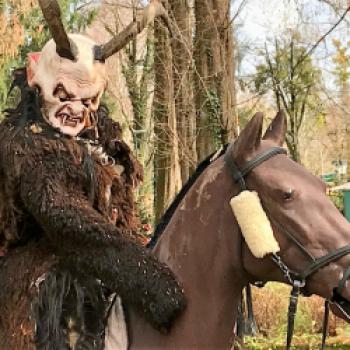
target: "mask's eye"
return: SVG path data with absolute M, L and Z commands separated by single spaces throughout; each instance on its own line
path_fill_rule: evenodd
M 294 198 L 295 192 L 296 191 L 291 188 L 287 189 L 289 190 L 283 192 L 283 200 L 287 202 L 293 200 Z
M 35 84 L 34 88 L 39 95 L 40 95 L 41 91 L 41 90 L 40 86 L 36 85 Z
M 99 94 L 98 96 L 98 94 L 91 99 L 92 104 L 96 104 L 98 101 Z
M 81 100 L 83 105 L 88 108 L 89 106 L 90 108 L 91 103 L 91 99 L 83 99 Z
M 59 98 L 61 102 L 65 102 L 65 101 L 69 100 L 68 96 L 66 92 L 62 90 L 60 90 L 58 94 L 58 98 Z
M 83 100 L 81 100 L 85 107 L 89 108 L 90 107 L 94 107 L 98 101 L 98 95 L 95 96 L 91 98 L 81 99 Z
M 60 86 L 57 86 L 54 92 L 54 96 L 58 98 L 61 102 L 65 102 L 69 100 L 69 96 L 65 89 L 64 90 L 63 86 L 59 85 Z

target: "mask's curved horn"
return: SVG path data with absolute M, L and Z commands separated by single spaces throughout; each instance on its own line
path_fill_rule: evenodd
M 123 31 L 119 33 L 113 38 L 105 44 L 95 47 L 95 60 L 103 61 L 120 50 L 136 35 L 142 32 L 156 17 L 160 17 L 169 30 L 171 37 L 172 35 L 171 22 L 166 10 L 162 5 L 160 0 L 151 0 L 149 5 L 144 8 L 142 18 L 129 24 Z
M 63 24 L 61 20 L 61 13 L 60 8 L 56 0 L 38 0 L 44 17 L 48 25 L 51 34 L 56 44 L 56 51 L 59 56 L 72 60 L 75 60 L 74 47 L 73 43 L 69 39 L 67 34 L 65 31 Z

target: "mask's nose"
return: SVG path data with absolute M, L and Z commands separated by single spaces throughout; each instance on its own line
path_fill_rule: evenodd
M 87 111 L 87 107 L 80 101 L 73 101 L 67 106 L 67 110 L 70 115 L 79 117 L 83 117 L 86 111 Z

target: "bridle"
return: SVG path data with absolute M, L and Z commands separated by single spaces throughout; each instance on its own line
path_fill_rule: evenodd
M 271 218 L 269 218 L 273 225 L 277 226 L 279 230 L 289 238 L 312 262 L 301 272 L 297 272 L 290 269 L 283 261 L 280 255 L 276 254 L 270 254 L 271 259 L 277 266 L 282 273 L 286 280 L 292 287 L 288 311 L 288 323 L 287 332 L 286 349 L 290 350 L 294 329 L 294 324 L 298 301 L 298 297 L 303 291 L 309 277 L 327 265 L 350 253 L 350 245 L 339 248 L 319 258 L 315 258 L 293 235 Z M 225 153 L 224 160 L 234 180 L 240 187 L 241 191 L 248 190 L 245 178 L 253 169 L 274 156 L 287 153 L 285 149 L 281 147 L 272 147 L 258 154 L 250 160 L 240 169 L 235 162 L 232 155 L 233 143 L 227 149 Z M 327 333 L 329 313 L 329 300 L 325 301 L 325 311 L 323 325 L 322 345 L 321 349 L 325 349 L 325 344 Z M 350 267 L 344 271 L 343 276 L 337 287 L 331 301 L 335 301 L 336 296 L 340 294 L 345 285 L 346 281 L 350 278 Z M 346 311 L 338 303 L 338 306 L 344 314 L 350 318 Z

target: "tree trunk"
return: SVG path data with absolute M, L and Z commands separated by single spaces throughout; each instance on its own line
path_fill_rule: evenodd
M 193 14 L 187 0 L 169 0 L 170 10 L 171 16 L 174 22 L 179 36 L 177 40 L 172 40 L 173 64 L 174 91 L 177 125 L 177 129 L 179 140 L 179 152 L 182 182 L 185 183 L 195 168 L 197 163 L 196 140 L 196 123 L 193 90 L 193 43 L 192 45 Z
M 181 180 L 181 175 L 179 163 L 177 127 L 174 96 L 173 72 L 172 67 L 173 63 L 173 59 L 169 37 L 166 30 L 158 23 L 156 23 L 155 30 L 155 83 L 153 108 L 155 128 L 155 184 L 156 182 L 155 212 L 156 222 L 160 218 L 166 208 L 171 202 L 175 195 L 180 189 L 182 185 Z
M 153 207 L 154 203 L 153 178 L 154 174 L 152 165 L 153 159 L 153 128 L 152 117 L 149 109 L 151 94 L 151 90 L 153 90 L 153 68 L 154 60 L 153 37 L 153 30 L 148 30 L 147 34 L 146 43 L 141 44 L 137 43 L 137 37 L 134 38 L 127 52 L 128 60 L 127 64 L 123 66 L 123 71 L 126 81 L 133 110 L 134 117 L 133 128 L 133 140 L 136 156 L 142 165 L 144 170 L 144 182 L 138 187 L 137 194 L 137 200 L 141 218 L 142 221 L 147 222 L 152 221 L 154 211 Z M 137 46 L 144 46 L 145 53 L 141 57 Z M 139 69 L 139 63 L 141 59 L 143 63 L 142 73 Z M 134 11 L 134 19 L 136 16 L 136 11 Z
M 226 0 L 195 0 L 196 34 L 195 38 L 196 84 L 196 110 L 198 130 L 197 148 L 199 161 L 204 158 L 219 146 L 228 142 L 235 134 L 235 99 L 234 76 L 233 39 L 232 26 L 230 20 L 230 1 Z

